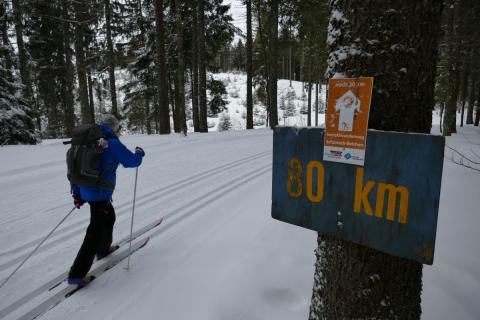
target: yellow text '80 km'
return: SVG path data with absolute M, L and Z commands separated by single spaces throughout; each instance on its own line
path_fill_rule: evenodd
M 374 216 L 377 218 L 384 218 L 385 200 L 387 197 L 386 215 L 386 219 L 390 221 L 395 221 L 395 212 L 398 204 L 399 209 L 398 222 L 402 224 L 406 224 L 408 215 L 409 191 L 405 186 L 396 186 L 392 184 L 368 180 L 365 185 L 363 183 L 364 169 L 359 167 L 356 171 L 354 204 L 353 205 L 353 211 L 358 214 L 362 212 L 369 216 Z M 317 203 L 321 202 L 324 196 L 324 184 L 325 170 L 323 164 L 319 161 L 314 160 L 308 162 L 306 167 L 305 184 L 305 196 L 313 203 Z M 296 158 L 292 158 L 288 163 L 288 177 L 286 183 L 287 191 L 290 197 L 295 198 L 301 197 L 304 191 L 303 168 L 301 161 Z M 369 197 L 370 194 L 374 189 L 376 185 L 375 210 L 373 212 Z M 316 182 L 316 190 L 314 190 L 314 182 Z

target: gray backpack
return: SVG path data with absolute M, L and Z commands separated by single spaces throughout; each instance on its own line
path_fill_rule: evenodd
M 101 139 L 107 140 L 100 126 L 95 124 L 85 124 L 74 128 L 71 140 L 63 143 L 66 144 L 72 144 L 66 155 L 67 169 L 67 177 L 70 182 L 79 186 L 98 187 L 110 190 L 114 189 L 114 183 L 103 179 L 103 175 L 106 170 L 102 172 L 99 169 L 104 149 L 100 144 Z

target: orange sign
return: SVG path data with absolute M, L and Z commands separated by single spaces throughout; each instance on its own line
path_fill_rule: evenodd
M 364 164 L 369 113 L 370 108 L 373 84 L 373 77 L 363 77 L 361 78 L 354 78 L 332 79 L 329 82 L 328 103 L 325 127 L 324 150 L 324 160 L 359 165 L 363 166 Z

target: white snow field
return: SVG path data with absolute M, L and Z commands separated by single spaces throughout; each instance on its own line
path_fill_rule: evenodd
M 141 144 L 147 154 L 139 171 L 135 217 L 135 230 L 162 216 L 166 217 L 161 226 L 150 233 L 151 243 L 132 256 L 130 272 L 125 270 L 126 261 L 105 273 L 91 284 L 43 315 L 42 319 L 230 319 L 234 318 L 255 319 L 306 319 L 313 277 L 316 233 L 275 221 L 270 216 L 272 140 L 272 131 L 262 130 L 188 135 L 187 139 L 177 135 L 128 136 L 121 139 L 131 148 Z M 4 279 L 20 261 L 72 208 L 65 172 L 64 152 L 68 149 L 57 140 L 34 146 L 7 146 L 0 149 L 0 190 L 2 195 L 0 202 L 0 279 Z M 39 298 L 18 305 L 6 315 L 6 308 L 59 274 L 68 270 L 82 241 L 89 217 L 87 205 L 74 213 L 0 291 L 0 318 L 17 319 L 41 302 Z M 118 168 L 118 184 L 113 198 L 118 216 L 113 238 L 119 239 L 129 234 L 135 170 Z
M 307 319 L 313 280 L 316 239 L 314 232 L 273 220 L 270 216 L 272 131 L 265 129 L 250 131 L 238 131 L 180 136 L 136 135 L 121 137 L 128 147 L 143 146 L 147 154 L 139 171 L 135 221 L 135 230 L 163 215 L 164 223 L 151 232 L 151 242 L 132 256 L 130 272 L 125 270 L 125 261 L 105 273 L 88 286 L 41 316 L 44 319 Z M 435 258 L 434 265 L 424 267 L 423 304 L 423 319 L 477 319 L 480 312 L 480 286 L 479 207 L 480 173 L 452 162 L 462 162 L 460 155 L 446 148 Z M 64 154 L 67 148 L 58 140 L 49 140 L 38 146 L 7 146 L 0 148 L 0 279 L 4 279 L 34 247 L 72 208 L 65 172 Z M 29 294 L 69 268 L 81 243 L 90 216 L 87 205 L 74 213 L 0 291 L 0 319 L 19 319 L 47 297 L 44 290 L 21 300 Z M 129 235 L 135 169 L 119 168 L 117 188 L 113 198 L 118 218 L 113 236 L 118 239 Z M 464 154 L 463 164 L 480 168 L 480 128 L 470 126 L 459 129 L 459 133 L 447 139 L 448 146 Z
M 272 131 L 267 128 L 250 131 L 231 131 L 183 136 L 129 135 L 120 138 L 131 149 L 138 145 L 145 149 L 146 156 L 139 170 L 134 230 L 138 230 L 161 217 L 166 217 L 162 225 L 146 234 L 151 237 L 149 244 L 131 256 L 131 269 L 126 271 L 126 260 L 104 274 L 88 286 L 41 315 L 38 319 L 164 319 L 168 320 L 263 319 L 307 319 L 313 282 L 316 241 L 315 232 L 276 221 L 270 217 L 271 187 Z M 422 306 L 424 319 L 478 319 L 480 312 L 480 213 L 480 127 L 466 126 L 447 139 L 434 266 L 424 267 Z M 40 146 L 0 146 L 0 284 L 73 207 L 66 175 L 65 153 L 68 147 L 63 145 L 61 140 L 45 140 Z M 48 291 L 54 279 L 67 272 L 81 244 L 89 219 L 89 207 L 85 205 L 70 216 L 38 251 L 0 290 L 0 319 L 31 319 L 58 290 Z M 113 200 L 117 215 L 113 241 L 129 237 L 135 170 L 120 168 L 117 173 L 117 185 Z M 213 74 L 215 78 L 224 82 L 227 88 L 228 109 L 233 129 L 244 129 L 245 74 Z M 305 104 L 301 83 L 293 82 L 295 112 L 292 116 L 283 118 L 283 110 L 278 110 L 282 124 L 306 126 L 306 115 L 299 112 Z M 289 80 L 279 80 L 279 99 L 289 91 Z M 439 134 L 439 116 L 434 112 L 432 133 Z M 261 122 L 265 109 L 257 104 L 255 121 Z M 218 118 L 208 118 L 214 125 L 210 130 L 218 130 Z M 324 123 L 324 114 L 319 114 L 319 124 Z M 320 94 L 324 102 L 325 87 Z

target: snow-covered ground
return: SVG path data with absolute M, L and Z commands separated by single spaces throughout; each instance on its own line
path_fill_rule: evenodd
M 206 319 L 307 319 L 313 281 L 316 240 L 314 232 L 276 221 L 270 218 L 271 185 L 272 133 L 268 128 L 250 131 L 230 131 L 218 133 L 162 136 L 130 135 L 121 138 L 128 147 L 142 146 L 147 154 L 139 171 L 135 220 L 135 230 L 162 216 L 166 217 L 163 224 L 150 233 L 150 243 L 132 256 L 130 271 L 124 271 L 125 261 L 97 279 L 92 284 L 43 315 L 40 319 Z M 480 236 L 478 231 L 480 199 L 480 131 L 478 127 L 466 126 L 447 140 L 434 265 L 424 267 L 422 306 L 424 319 L 477 319 L 480 312 Z M 37 146 L 5 146 L 0 149 L 0 284 L 31 250 L 72 208 L 64 158 L 67 148 L 58 140 L 47 140 Z M 0 319 L 16 319 L 39 303 L 44 297 L 21 299 L 69 268 L 81 243 L 89 218 L 88 205 L 72 215 L 0 291 Z M 114 200 L 117 216 L 114 238 L 121 239 L 129 234 L 135 170 L 120 168 Z M 230 116 L 241 128 L 242 99 L 245 95 L 242 75 L 222 74 L 214 76 L 227 82 Z M 282 79 L 279 83 L 279 98 L 288 88 L 289 82 Z M 301 125 L 307 115 L 297 115 L 286 120 Z M 301 97 L 301 83 L 293 83 L 297 97 Z M 434 113 L 434 133 L 438 133 L 438 116 Z M 304 101 L 295 99 L 297 106 Z
M 304 83 L 297 81 L 292 81 L 290 87 L 290 81 L 282 79 L 277 81 L 277 96 L 279 107 L 278 111 L 279 125 L 298 126 L 307 126 L 307 90 L 302 87 Z M 246 73 L 215 73 L 211 74 L 215 80 L 222 81 L 226 88 L 227 93 L 223 98 L 227 103 L 227 109 L 223 113 L 228 115 L 232 123 L 232 130 L 242 130 L 246 128 Z M 255 92 L 256 87 L 252 87 L 254 101 L 253 112 L 253 119 L 255 128 L 261 128 L 267 126 L 266 120 L 267 114 L 265 106 L 257 99 Z M 322 86 L 321 90 L 319 90 L 319 104 L 318 125 L 320 126 L 324 124 L 324 118 L 326 86 Z M 219 122 L 222 117 L 222 112 L 215 118 L 207 118 L 210 125 L 209 131 L 219 131 Z M 315 125 L 315 87 L 312 88 L 311 117 L 312 125 Z M 193 123 L 190 119 L 188 122 L 189 131 L 193 131 Z M 286 111 L 290 102 L 292 108 L 290 112 Z M 284 107 L 282 109 L 282 100 Z
M 135 220 L 137 229 L 163 215 L 165 220 L 147 246 L 132 257 L 131 270 L 127 272 L 120 266 L 112 269 L 83 290 L 44 315 L 42 319 L 151 319 L 160 316 L 164 319 L 225 319 L 230 318 L 263 319 L 273 317 L 281 319 L 306 319 L 313 273 L 315 233 L 272 220 L 270 216 L 271 162 L 272 133 L 269 129 L 190 135 L 186 138 L 179 136 L 129 136 L 122 138 L 128 147 L 142 145 L 147 154 L 139 171 Z M 0 221 L 0 279 L 5 278 L 23 257 L 72 207 L 65 175 L 64 154 L 67 148 L 58 141 L 49 141 L 39 146 L 8 146 L 0 149 L 1 180 Z M 0 291 L 0 311 L 59 273 L 68 270 L 80 245 L 89 217 L 87 205 L 68 219 L 44 246 Z M 119 169 L 117 189 L 114 196 L 114 205 L 117 210 L 117 221 L 114 235 L 117 239 L 128 235 L 135 170 Z M 0 312 L 0 318 L 15 319 L 27 308 L 5 315 Z
M 424 319 L 479 319 L 480 313 L 480 234 L 477 228 L 480 227 L 480 134 L 480 128 L 469 125 L 462 128 L 457 126 L 458 133 L 446 138 L 446 143 L 439 216 L 438 221 L 434 265 L 424 267 L 422 305 Z M 439 127 L 434 125 L 432 133 L 439 134 Z M 439 119 L 434 114 L 434 123 L 438 123 Z

